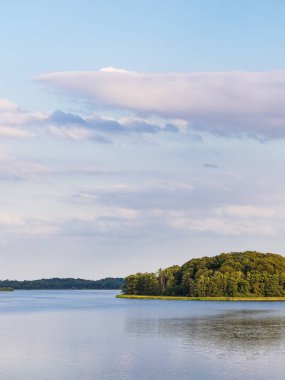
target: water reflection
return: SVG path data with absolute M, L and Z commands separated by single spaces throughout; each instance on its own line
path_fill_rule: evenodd
M 98 380 L 171 380 L 175 379 L 192 380 L 229 380 L 267 380 L 271 378 L 275 380 L 283 380 L 285 345 L 285 303 L 219 303 L 128 300 L 116 299 L 114 292 L 96 291 L 23 291 L 0 296 L 0 379 L 11 380 Z
M 148 336 L 158 336 L 168 339 L 180 339 L 185 347 L 201 350 L 218 350 L 217 353 L 221 353 L 221 351 L 234 352 L 248 352 L 260 354 L 265 353 L 269 350 L 277 347 L 284 343 L 285 333 L 285 317 L 271 310 L 226 310 L 214 315 L 195 316 L 186 318 L 173 318 L 145 319 L 141 318 L 131 319 L 127 321 L 126 328 L 129 334 L 133 335 Z

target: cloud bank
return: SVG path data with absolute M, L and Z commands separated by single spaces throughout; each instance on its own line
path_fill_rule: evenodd
M 44 131 L 60 138 L 78 141 L 89 139 L 99 143 L 112 143 L 111 136 L 152 135 L 162 132 L 169 134 L 179 132 L 179 128 L 172 123 L 164 122 L 151 122 L 142 118 L 134 117 L 126 117 L 120 118 L 108 117 L 94 113 L 85 115 L 57 110 L 51 113 L 43 112 L 33 112 L 23 109 L 6 99 L 0 99 L 0 137 L 19 138 L 36 137 Z
M 162 236 L 187 236 L 190 232 L 205 233 L 222 236 L 254 236 L 261 233 L 265 236 L 273 236 L 276 232 L 276 210 L 272 207 L 265 207 L 259 204 L 253 206 L 254 198 L 248 200 L 246 204 L 231 203 L 237 201 L 236 197 L 226 197 L 226 192 L 224 191 L 221 198 L 217 198 L 217 194 L 213 197 L 209 194 L 203 193 L 199 187 L 196 188 L 188 184 L 181 184 L 177 183 L 152 186 L 141 186 L 137 187 L 124 185 L 101 187 L 76 193 L 68 200 L 72 203 L 94 207 L 102 206 L 111 212 L 107 218 L 98 218 L 96 226 L 100 223 L 104 223 L 107 230 L 113 225 L 110 221 L 118 222 L 118 215 L 112 215 L 115 210 L 120 210 L 120 220 L 125 219 L 123 225 L 128 227 L 127 231 L 121 232 L 123 237 L 130 235 L 140 236 L 141 231 L 151 226 L 150 230 Z M 95 223 L 88 226 L 88 234 L 96 233 Z M 81 223 L 81 232 L 87 224 Z
M 111 143 L 114 137 L 121 135 L 152 135 L 160 133 L 171 133 L 190 134 L 204 132 L 227 137 L 249 137 L 261 140 L 267 140 L 285 137 L 285 71 L 257 72 L 220 72 L 155 74 L 151 73 L 143 73 L 107 68 L 99 71 L 83 72 L 60 72 L 41 75 L 36 79 L 65 92 L 69 95 L 86 100 L 99 107 L 104 107 L 108 116 L 97 113 L 83 114 L 64 112 L 60 109 L 50 113 L 39 111 L 28 111 L 5 99 L 0 99 L 0 136 L 14 138 L 32 137 L 45 130 L 57 137 L 80 141 L 78 140 L 90 139 L 100 143 Z M 119 114 L 114 115 L 114 110 L 120 110 Z
M 153 115 L 166 119 L 179 119 L 187 122 L 187 127 L 192 130 L 209 132 L 226 136 L 237 136 L 244 135 L 261 139 L 269 139 L 285 137 L 285 71 L 255 72 L 214 72 L 180 73 L 141 73 L 111 68 L 107 68 L 99 71 L 80 71 L 58 72 L 41 75 L 36 80 L 64 91 L 72 95 L 92 102 L 97 105 L 119 109 L 123 111 L 131 111 L 137 115 L 149 116 Z

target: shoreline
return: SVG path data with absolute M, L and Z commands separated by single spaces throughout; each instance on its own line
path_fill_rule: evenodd
M 187 297 L 165 296 L 155 296 L 133 295 L 126 295 L 120 294 L 115 297 L 118 298 L 129 299 L 156 300 L 162 300 L 185 301 L 230 301 L 235 302 L 242 301 L 251 302 L 285 302 L 285 297 Z

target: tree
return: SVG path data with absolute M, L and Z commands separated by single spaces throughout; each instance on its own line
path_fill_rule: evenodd
M 217 297 L 218 296 L 231 296 L 235 297 L 242 296 L 278 296 L 285 295 L 285 258 L 280 255 L 268 253 L 265 254 L 252 251 L 241 252 L 223 253 L 217 256 L 211 257 L 204 257 L 200 259 L 193 259 L 187 262 L 180 267 L 176 265 L 168 268 L 158 270 L 157 274 L 151 273 L 139 273 L 129 276 L 125 280 L 125 284 L 123 290 L 125 294 L 157 295 L 161 294 L 175 296 L 182 295 L 202 297 L 207 296 Z

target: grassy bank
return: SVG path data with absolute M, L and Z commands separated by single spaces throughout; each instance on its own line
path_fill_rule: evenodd
M 4 288 L 0 288 L 0 291 L 14 291 L 14 289 L 7 287 L 2 287 Z
M 133 295 L 119 295 L 115 296 L 118 298 L 133 299 L 139 299 L 160 300 L 164 300 L 187 301 L 253 301 L 272 302 L 281 301 L 285 301 L 285 297 L 191 297 L 157 296 L 153 296 Z

